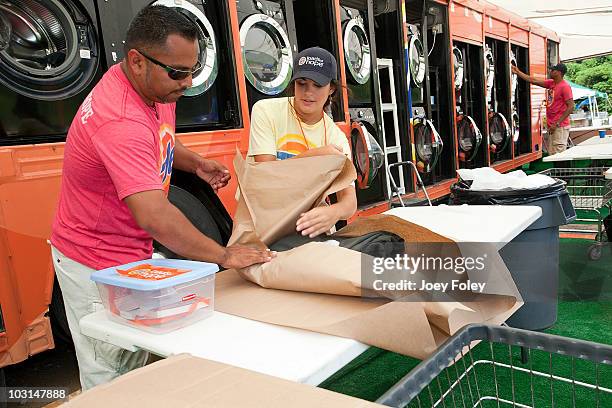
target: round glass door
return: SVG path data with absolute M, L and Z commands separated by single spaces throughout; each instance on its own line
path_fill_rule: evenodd
M 489 119 L 489 136 L 491 144 L 490 149 L 495 153 L 501 153 L 506 147 L 510 139 L 510 129 L 507 121 L 503 114 L 496 112 Z
M 458 47 L 453 47 L 452 53 L 453 57 L 454 82 L 455 89 L 459 90 L 462 88 L 464 80 L 464 62 L 463 55 L 461 51 Z
M 214 31 L 210 22 L 204 13 L 194 5 L 188 1 L 172 0 L 158 0 L 153 4 L 174 7 L 192 21 L 196 25 L 198 32 L 199 55 L 198 59 L 202 67 L 200 71 L 194 74 L 192 81 L 192 87 L 185 91 L 185 96 L 196 96 L 204 93 L 213 85 L 218 73 L 217 45 Z
M 414 129 L 417 160 L 417 169 L 422 172 L 425 173 L 432 171 L 439 159 L 443 149 L 443 142 L 439 134 L 430 120 L 422 118 L 423 119 L 416 119 L 414 123 Z
M 245 75 L 250 84 L 261 93 L 268 95 L 276 95 L 284 91 L 290 81 L 292 73 L 293 56 L 288 36 L 280 24 L 274 19 L 263 14 L 254 14 L 245 19 L 240 28 L 240 35 Z
M 46 100 L 60 100 L 70 98 L 85 89 L 94 77 L 98 64 L 97 41 L 92 23 L 82 24 L 71 14 L 73 10 L 57 0 L 21 0 L 19 1 L 0 1 L 0 77 L 0 83 L 17 93 L 33 99 Z
M 494 59 L 492 51 L 487 45 L 484 52 L 484 69 L 485 73 L 486 93 L 487 101 L 489 104 L 491 103 L 494 84 L 495 76 L 495 72 Z
M 514 142 L 518 142 L 519 141 L 520 127 L 519 116 L 518 114 L 515 110 L 512 114 L 512 137 Z
M 362 16 L 358 16 L 348 21 L 344 29 L 344 53 L 347 66 L 353 80 L 359 84 L 365 84 L 369 80 L 371 73 L 371 57 L 369 41 L 364 25 Z
M 425 56 L 423 46 L 417 32 L 411 38 L 409 48 L 409 66 L 411 78 L 415 86 L 420 87 L 422 86 L 425 77 L 426 71 Z
M 482 135 L 480 131 L 472 118 L 466 115 L 457 123 L 457 131 L 459 146 L 463 154 L 463 161 L 470 161 L 474 159 L 477 153 L 479 147 L 482 141 Z
M 368 130 L 364 122 L 352 122 L 351 127 L 351 140 L 353 149 L 353 160 L 357 173 L 357 184 L 360 189 L 367 189 L 375 177 L 379 169 L 383 165 L 384 157 L 382 149 L 376 140 Z
M 516 107 L 516 97 L 518 89 L 518 78 L 517 74 L 512 73 L 511 76 L 511 104 Z M 510 57 L 510 62 L 511 66 L 517 66 L 517 63 L 515 55 L 511 50 Z

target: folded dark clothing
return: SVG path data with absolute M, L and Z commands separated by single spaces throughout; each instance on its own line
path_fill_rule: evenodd
M 331 240 L 339 241 L 339 246 L 376 257 L 392 257 L 398 254 L 404 254 L 404 241 L 397 235 L 387 232 L 380 231 L 368 233 L 357 237 L 342 237 L 321 235 L 315 238 L 311 238 L 297 234 L 287 236 L 270 245 L 270 249 L 274 251 L 286 251 L 311 242 L 323 242 Z

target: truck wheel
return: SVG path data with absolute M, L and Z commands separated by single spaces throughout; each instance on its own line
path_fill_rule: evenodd
M 204 204 L 189 192 L 179 187 L 172 185 L 170 187 L 168 198 L 171 203 L 176 206 L 199 231 L 219 244 L 223 245 L 221 234 L 219 228 L 216 223 L 210 212 Z M 167 258 L 182 259 L 186 259 L 178 255 L 155 240 L 153 244 L 155 251 Z

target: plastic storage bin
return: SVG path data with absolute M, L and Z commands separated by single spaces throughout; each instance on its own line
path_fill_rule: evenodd
M 166 333 L 189 325 L 210 315 L 214 309 L 214 281 L 218 266 L 214 264 L 184 260 L 162 259 L 151 259 L 105 269 L 92 273 L 91 278 L 96 283 L 107 314 L 111 320 L 154 333 Z
M 577 217 L 564 182 L 560 181 L 550 186 L 538 189 L 526 190 L 481 191 L 469 190 L 469 182 L 461 181 L 451 186 L 450 205 L 464 204 L 479 205 L 514 205 L 539 206 L 542 210 L 542 216 L 500 250 L 500 254 L 516 283 L 525 303 L 506 323 L 512 327 L 531 330 L 540 330 L 550 327 L 557 321 L 557 297 L 559 273 L 559 226 L 570 223 Z

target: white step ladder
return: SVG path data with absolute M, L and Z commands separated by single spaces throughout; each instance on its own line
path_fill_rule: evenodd
M 400 138 L 400 133 L 398 117 L 398 110 L 395 89 L 395 83 L 393 69 L 393 60 L 385 58 L 377 58 L 377 65 L 380 79 L 382 77 L 381 72 L 385 68 L 388 72 L 389 84 L 382 84 L 379 79 L 379 91 L 380 99 L 378 102 L 381 106 L 382 116 L 380 119 L 381 129 L 381 136 L 383 144 L 384 160 L 384 166 L 387 173 L 386 181 L 387 185 L 387 199 L 390 199 L 393 194 L 391 183 L 391 175 L 389 169 L 389 155 L 396 155 L 397 159 L 393 162 L 403 162 L 402 158 Z M 387 140 L 385 132 L 385 121 L 384 117 L 386 112 L 392 112 L 393 120 L 394 137 L 392 145 L 387 145 Z M 406 189 L 405 185 L 404 174 L 401 167 L 398 167 L 399 177 L 399 182 L 397 186 L 400 194 L 406 194 Z M 382 101 L 382 95 L 381 88 L 389 86 L 390 101 Z

